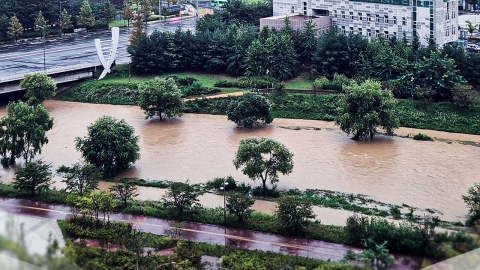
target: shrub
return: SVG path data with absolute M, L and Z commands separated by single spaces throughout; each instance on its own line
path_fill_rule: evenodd
M 401 219 L 402 217 L 402 215 L 399 207 L 397 206 L 391 206 L 390 209 L 390 213 L 394 219 Z
M 453 97 L 453 102 L 466 107 L 472 105 L 473 101 L 479 97 L 480 93 L 476 90 L 470 85 L 457 85 L 452 89 Z
M 261 197 L 277 198 L 280 197 L 280 193 L 277 189 L 277 186 L 274 186 L 271 188 L 266 187 L 265 190 L 264 194 L 263 192 L 263 188 L 262 186 L 258 186 L 252 189 L 251 188 L 253 197 L 254 196 Z
M 431 141 L 432 139 L 431 137 L 425 134 L 419 133 L 415 135 L 414 135 L 413 139 L 416 140 L 427 141 Z
M 183 86 L 190 86 L 194 84 L 194 83 L 198 81 L 199 80 L 193 77 L 186 77 L 184 78 L 178 78 L 176 81 L 178 85 Z
M 206 185 L 207 188 L 211 188 L 218 189 L 223 188 L 225 182 L 225 191 L 235 190 L 237 187 L 237 183 L 232 176 L 228 176 L 228 177 L 219 178 L 215 178 L 207 182 Z
M 324 89 L 324 86 L 330 83 L 330 81 L 325 77 L 321 77 L 316 79 L 315 80 L 313 84 L 313 90 L 317 90 Z
M 256 89 L 261 88 L 267 88 L 272 87 L 272 84 L 275 88 L 275 83 L 279 82 L 273 78 L 267 77 L 254 77 L 250 78 L 244 77 L 242 77 L 234 80 L 222 80 L 218 81 L 213 85 L 216 87 L 223 87 L 228 88 L 232 87 L 245 89 L 254 88 Z

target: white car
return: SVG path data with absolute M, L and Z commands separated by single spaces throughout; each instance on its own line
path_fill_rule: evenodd
M 467 44 L 466 47 L 467 50 L 476 51 L 480 51 L 480 46 L 479 46 L 476 44 Z

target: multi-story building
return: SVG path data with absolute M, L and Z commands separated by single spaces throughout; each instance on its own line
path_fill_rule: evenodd
M 376 37 L 380 36 L 389 37 L 395 36 L 401 39 L 404 34 L 409 41 L 416 33 L 423 44 L 427 43 L 429 38 L 433 38 L 439 46 L 457 40 L 458 32 L 458 0 L 433 0 L 429 1 L 411 0 L 357 0 L 353 1 L 343 0 L 273 0 L 273 10 L 274 16 L 283 15 L 294 13 L 310 16 L 328 16 L 332 18 L 332 24 L 337 26 L 343 32 L 349 34 L 357 33 L 367 37 Z

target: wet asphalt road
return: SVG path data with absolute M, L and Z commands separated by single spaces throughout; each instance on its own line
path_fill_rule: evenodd
M 47 38 L 45 42 L 45 69 L 49 69 L 72 65 L 83 64 L 100 65 L 94 43 L 94 39 L 99 38 L 102 42 L 102 50 L 107 59 L 111 45 L 111 31 L 107 31 L 83 33 L 78 34 L 74 37 Z M 39 72 L 43 71 L 44 66 L 44 44 L 41 38 L 33 41 L 18 42 L 13 44 L 0 45 L 0 78 L 32 72 Z M 194 30 L 196 21 L 195 17 L 184 20 L 180 22 L 165 23 L 155 22 L 150 22 L 147 28 L 148 34 L 155 30 L 164 31 L 174 31 L 179 27 L 185 30 Z M 132 28 L 126 28 L 120 28 L 120 40 L 117 52 L 116 59 L 116 63 L 127 63 L 130 59 L 126 49 L 128 44 L 129 32 Z

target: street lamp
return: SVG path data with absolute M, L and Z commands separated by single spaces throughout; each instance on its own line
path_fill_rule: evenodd
M 46 69 L 45 54 L 46 50 L 45 45 L 45 26 L 41 26 L 37 25 L 35 26 L 42 29 L 43 43 L 43 66 L 44 74 L 46 74 Z
M 227 239 L 226 232 L 226 190 L 225 188 L 228 184 L 224 179 L 222 187 L 220 187 L 220 190 L 223 190 L 223 200 L 224 204 L 223 208 L 224 212 L 224 246 L 226 246 L 226 237 Z

